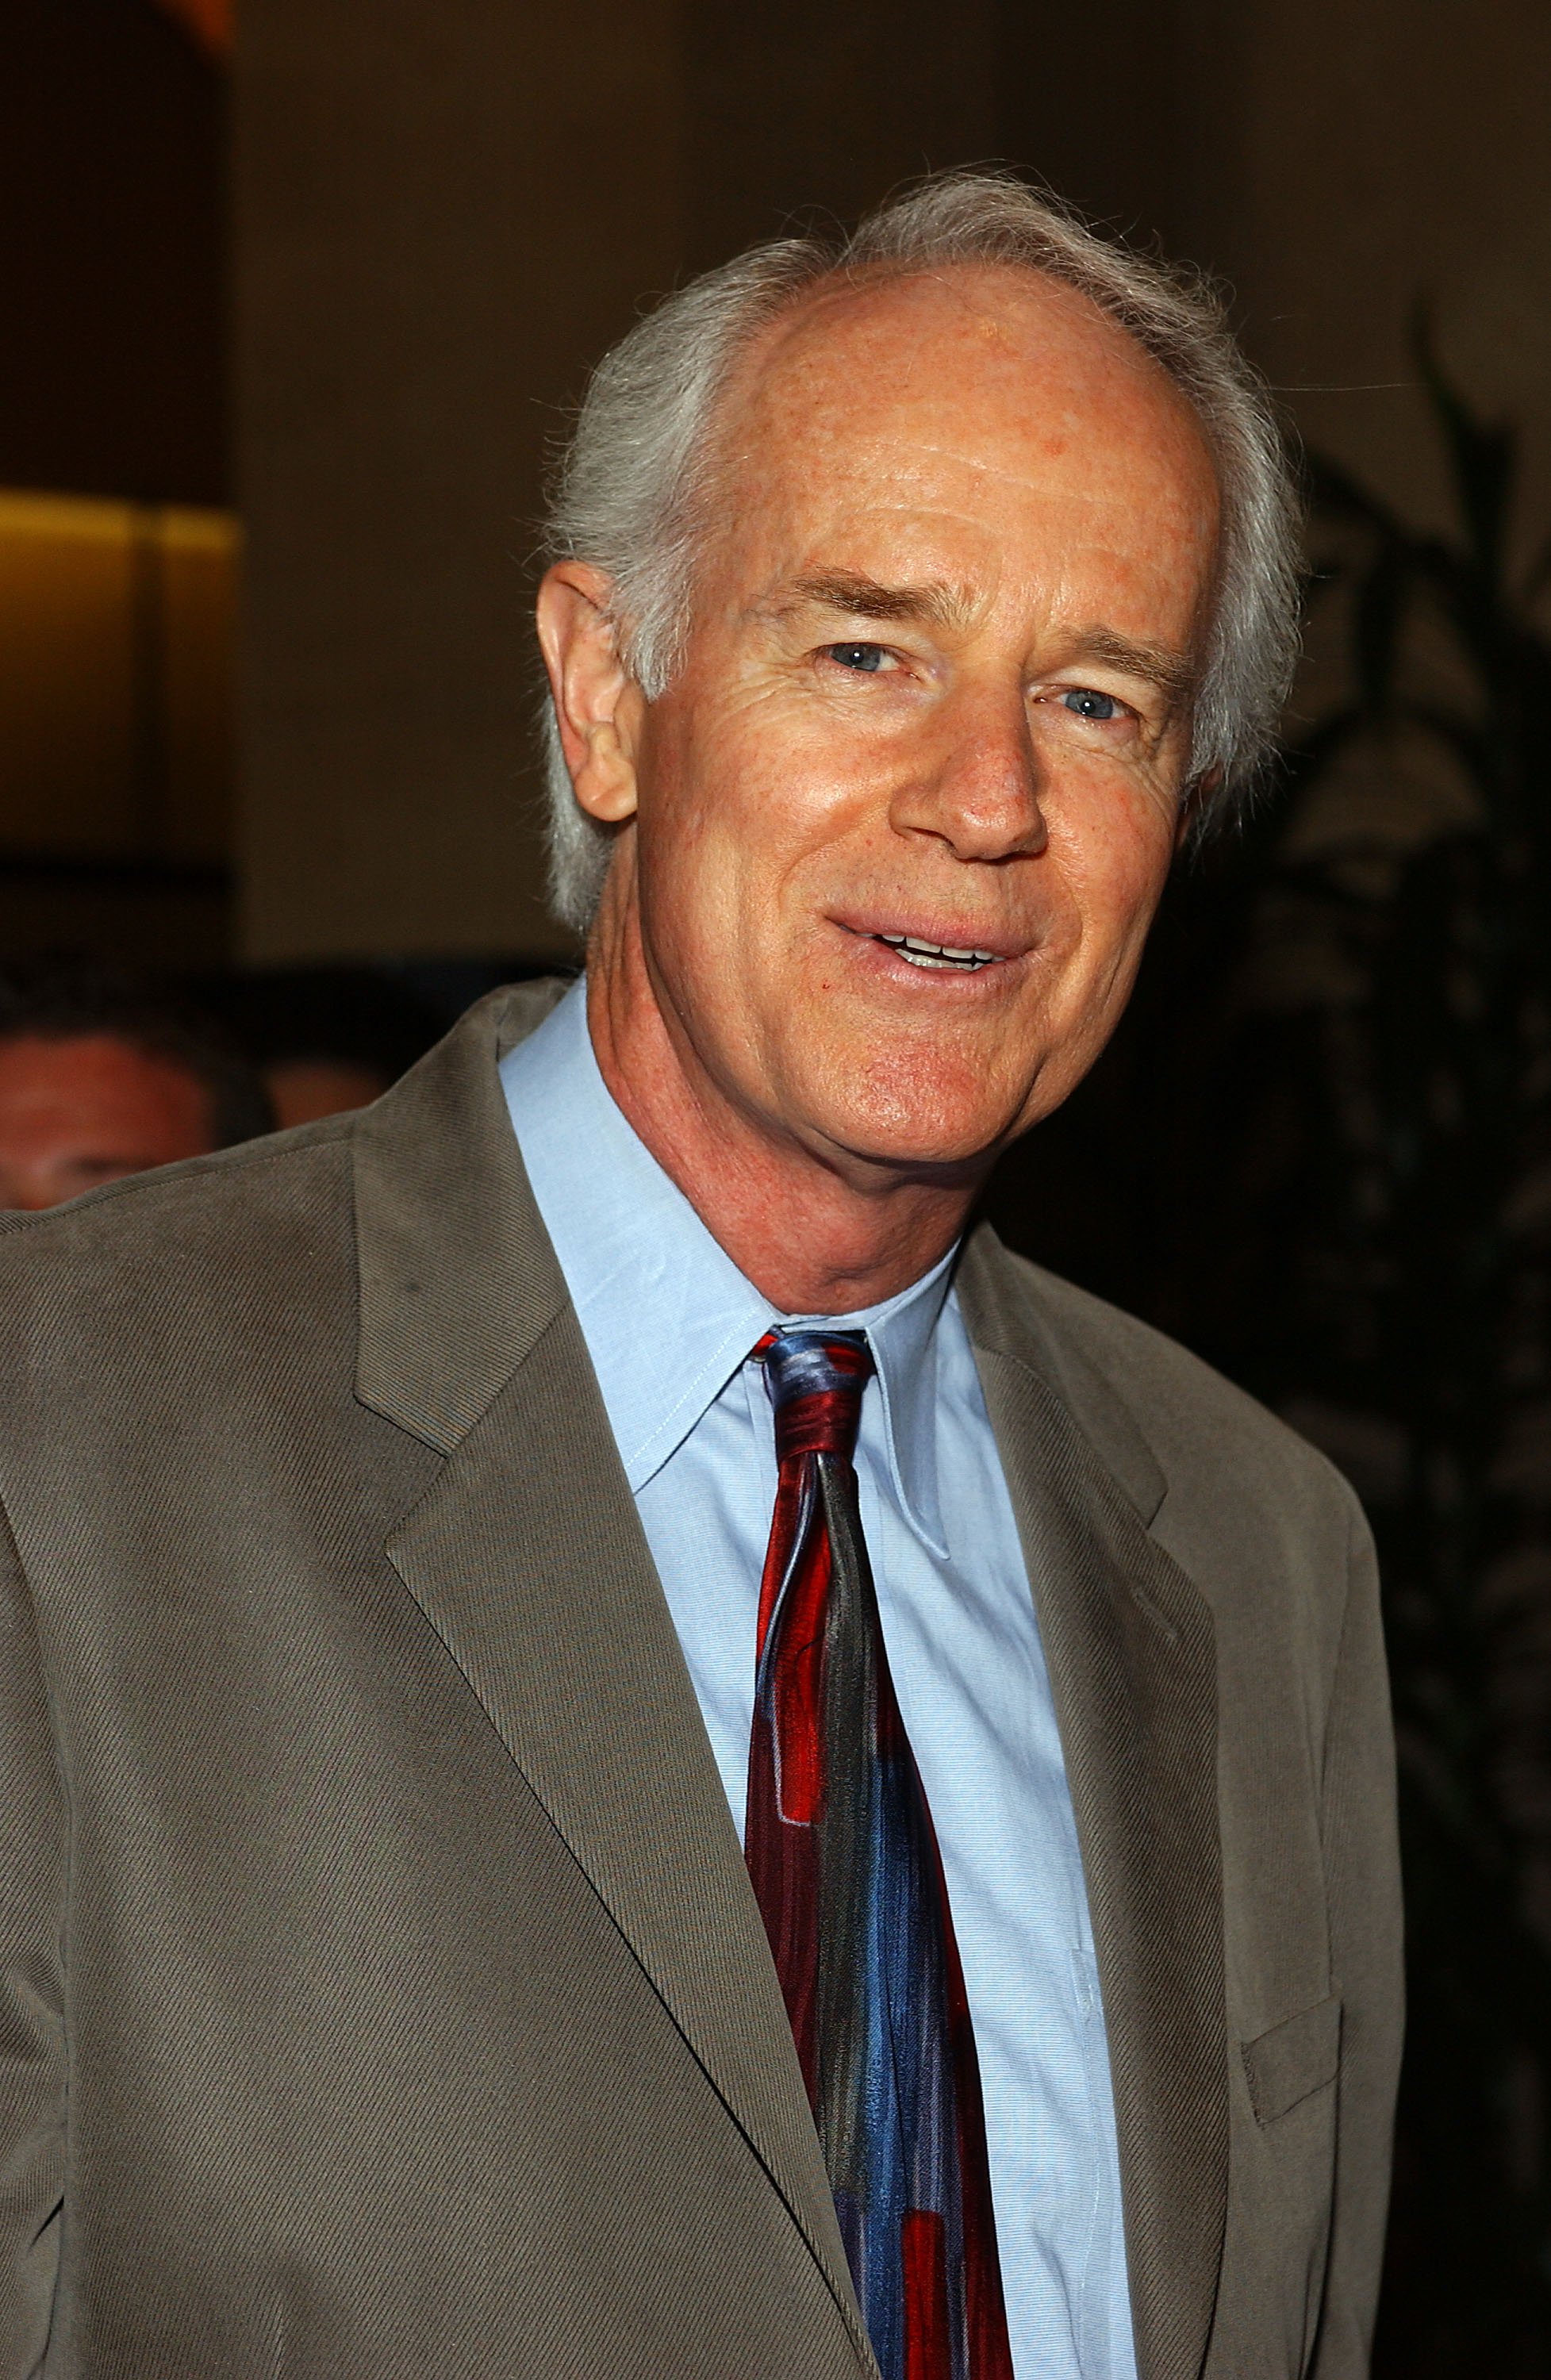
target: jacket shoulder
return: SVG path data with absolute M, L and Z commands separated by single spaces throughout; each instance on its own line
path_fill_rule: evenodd
M 334 1268 L 350 1245 L 353 1116 L 339 1116 L 115 1182 L 47 1212 L 0 1214 L 0 1306 L 11 1332 L 111 1330 L 121 1342 L 139 1314 L 153 1331 L 203 1309 L 282 1303 L 320 1263 Z
M 1245 1505 L 1338 1509 L 1343 1519 L 1356 1515 L 1353 1490 L 1329 1460 L 1277 1415 L 1181 1344 L 1149 1324 L 992 1241 L 984 1253 L 984 1278 L 1004 1322 L 1036 1341 L 1047 1368 L 1100 1451 L 1113 1459 L 1122 1441 L 1139 1435 L 1159 1472 L 1158 1487 Z

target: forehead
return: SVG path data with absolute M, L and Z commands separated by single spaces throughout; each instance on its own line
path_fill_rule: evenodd
M 1004 267 L 967 267 L 822 285 L 754 342 L 730 382 L 718 422 L 721 511 L 745 545 L 756 523 L 768 540 L 802 541 L 821 518 L 924 508 L 984 518 L 1004 535 L 1027 527 L 1031 510 L 1077 512 L 1117 504 L 1164 539 L 1209 541 L 1218 513 L 1216 471 L 1195 413 L 1161 367 L 1120 325 L 1079 292 L 1034 273 Z

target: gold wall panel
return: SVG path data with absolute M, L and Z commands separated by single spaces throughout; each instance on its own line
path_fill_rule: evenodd
M 224 513 L 0 491 L 0 852 L 214 863 L 228 856 L 232 761 L 232 664 L 237 545 L 236 522 Z

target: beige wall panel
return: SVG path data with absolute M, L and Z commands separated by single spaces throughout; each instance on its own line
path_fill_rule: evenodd
M 676 8 L 664 0 L 623 10 L 600 1 L 254 0 L 240 26 L 238 195 L 241 497 L 248 531 L 241 848 L 243 947 L 252 958 L 558 948 L 542 905 L 530 722 L 533 691 L 529 571 L 544 451 L 591 358 L 628 322 L 640 294 L 670 284 L 679 257 L 683 209 Z

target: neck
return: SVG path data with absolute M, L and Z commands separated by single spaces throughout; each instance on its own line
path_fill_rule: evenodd
M 604 1084 L 629 1123 L 742 1273 L 782 1313 L 843 1315 L 884 1301 L 929 1271 L 958 1238 L 979 1184 L 980 1172 L 945 1181 L 819 1146 L 755 1112 L 715 1081 L 658 998 L 643 965 L 617 965 L 595 944 L 589 955 L 587 1022 Z

